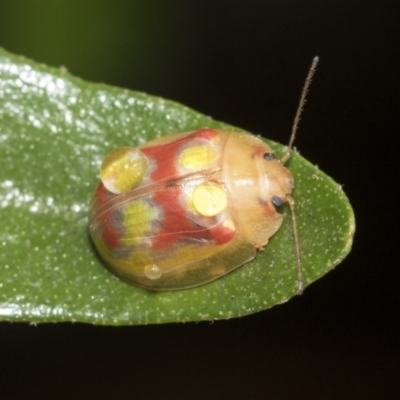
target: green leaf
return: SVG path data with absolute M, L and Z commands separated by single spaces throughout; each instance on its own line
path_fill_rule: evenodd
M 61 70 L 50 68 L 0 50 L 0 208 L 1 212 L 0 247 L 0 318 L 6 320 L 39 322 L 56 321 L 78 321 L 100 324 L 123 325 L 190 321 L 237 317 L 253 313 L 283 302 L 296 294 L 296 273 L 295 250 L 289 211 L 285 205 L 285 221 L 282 227 L 256 259 L 224 277 L 201 287 L 179 291 L 154 293 L 126 284 L 107 271 L 99 259 L 89 239 L 87 228 L 88 202 L 98 179 L 99 165 L 107 152 L 118 146 L 133 146 L 166 134 L 189 131 L 201 127 L 226 128 L 230 126 L 216 121 L 174 102 L 140 93 L 82 81 Z M 350 250 L 355 227 L 353 212 L 340 186 L 296 153 L 287 164 L 294 174 L 296 185 L 294 194 L 305 282 L 309 284 L 330 270 L 342 260 Z M 282 146 L 269 142 L 278 153 L 283 151 Z

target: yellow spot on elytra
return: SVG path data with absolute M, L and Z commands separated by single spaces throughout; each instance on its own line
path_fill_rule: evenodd
M 142 182 L 148 171 L 148 161 L 145 155 L 138 149 L 129 147 L 122 147 L 110 152 L 105 158 L 100 169 L 100 178 L 105 187 L 111 192 L 117 194 L 124 193 L 136 187 Z
M 180 155 L 178 160 L 179 164 L 188 169 L 193 170 L 200 170 L 210 168 L 215 165 L 218 158 L 218 153 L 216 149 L 212 147 L 204 145 L 200 145 L 202 146 L 197 146 L 188 148 L 183 151 Z
M 212 182 L 207 182 L 201 184 L 194 189 L 192 196 L 192 203 L 194 207 L 198 213 L 204 216 L 215 216 L 222 212 L 226 208 L 227 204 L 227 196 L 225 191 L 219 184 Z
M 143 200 L 136 200 L 128 204 L 123 211 L 123 224 L 125 231 L 122 237 L 122 240 L 125 245 L 135 245 L 140 244 L 143 238 L 143 234 L 151 229 L 151 222 L 157 218 L 157 209 L 153 207 Z

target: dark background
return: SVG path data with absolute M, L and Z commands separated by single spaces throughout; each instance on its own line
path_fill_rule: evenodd
M 396 189 L 398 185 L 399 89 L 400 60 L 399 53 L 400 15 L 397 1 L 270 0 L 256 1 L 181 0 L 171 1 L 0 0 L 0 45 L 8 50 L 54 66 L 64 66 L 81 78 L 142 91 L 178 101 L 213 117 L 287 144 L 300 93 L 312 56 L 319 55 L 321 60 L 302 120 L 296 145 L 303 155 L 342 184 L 354 207 L 357 224 L 354 247 L 347 259 L 333 271 L 309 287 L 304 293 L 285 304 L 252 316 L 228 321 L 116 328 L 74 324 L 0 324 L 0 397 L 5 399 L 22 398 L 84 399 L 88 398 L 187 399 L 400 399 L 400 308 Z

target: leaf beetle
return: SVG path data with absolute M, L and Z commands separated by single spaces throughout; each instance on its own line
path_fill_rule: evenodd
M 294 122 L 290 141 L 283 159 L 276 159 L 271 148 L 261 140 L 247 133 L 204 128 L 191 132 L 176 134 L 152 141 L 138 147 L 124 147 L 113 150 L 105 157 L 100 170 L 100 181 L 92 197 L 89 210 L 89 231 L 98 253 L 116 275 L 135 285 L 152 290 L 176 290 L 198 286 L 214 280 L 224 275 L 255 258 L 258 250 L 266 246 L 270 237 L 281 227 L 283 216 L 278 210 L 287 201 L 291 209 L 297 264 L 297 282 L 299 294 L 303 289 L 302 266 L 292 194 L 294 181 L 291 173 L 284 165 L 290 155 L 305 98 L 318 61 L 317 56 L 313 61 L 305 82 Z

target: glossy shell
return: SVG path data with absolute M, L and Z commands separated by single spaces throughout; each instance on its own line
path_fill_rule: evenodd
M 89 216 L 89 231 L 99 253 L 113 272 L 126 281 L 153 290 L 169 290 L 193 287 L 217 279 L 254 258 L 258 249 L 266 245 L 269 238 L 281 227 L 282 215 L 274 208 L 286 200 L 293 190 L 293 179 L 291 173 L 273 156 L 273 152 L 265 143 L 251 135 L 228 131 L 203 129 L 192 132 L 174 135 L 150 142 L 137 148 L 125 147 L 112 151 L 105 159 L 100 171 L 101 180 L 92 197 Z

